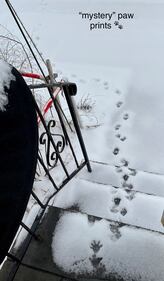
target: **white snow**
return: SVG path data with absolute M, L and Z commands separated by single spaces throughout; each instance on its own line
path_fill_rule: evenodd
M 89 175 L 85 169 L 77 177 L 61 190 L 50 204 L 63 208 L 78 207 L 81 212 L 102 217 L 101 221 L 90 223 L 86 215 L 68 212 L 64 213 L 61 217 L 55 230 L 52 246 L 54 261 L 67 272 L 71 271 L 92 273 L 95 269 L 92 260 L 94 253 L 91 244 L 95 240 L 103 245 L 95 255 L 103 258 L 99 271 L 121 274 L 127 280 L 131 277 L 140 280 L 164 280 L 163 268 L 164 246 L 163 236 L 141 229 L 145 228 L 164 233 L 163 228 L 160 221 L 164 206 L 164 148 L 163 144 L 164 124 L 164 109 L 163 81 L 164 65 L 163 61 L 164 39 L 163 35 L 164 21 L 163 15 L 164 1 L 94 1 L 40 0 L 24 2 L 13 0 L 14 5 L 30 33 L 45 56 L 52 59 L 54 69 L 59 73 L 59 78 L 66 77 L 71 81 L 76 82 L 78 87 L 78 93 L 75 99 L 79 107 L 85 100 L 92 107 L 88 112 L 80 107 L 79 112 L 84 127 L 82 131 L 93 170 Z M 134 21 L 127 22 L 123 30 L 117 32 L 113 31 L 109 32 L 100 30 L 90 32 L 86 23 L 79 18 L 79 11 L 94 12 L 99 11 L 106 12 L 113 10 L 124 12 L 134 12 L 136 16 Z M 47 178 L 41 177 L 33 186 L 42 201 L 55 191 Z M 8 13 L 5 6 L 2 2 L 1 22 L 13 32 L 18 34 L 11 17 Z M 114 233 L 110 223 L 104 219 L 111 219 L 125 223 L 140 226 L 141 230 L 125 226 L 120 228 L 116 227 Z M 51 173 L 56 182 L 60 183 L 65 176 L 59 164 Z M 33 213 L 36 209 L 32 198 L 23 221 L 29 220 L 31 226 Z M 70 173 L 75 168 L 71 154 L 67 151 L 63 156 Z M 82 158 L 77 141 L 72 133 L 71 137 L 80 162 Z M 4 110 L 8 97 L 3 97 L 3 104 L 0 108 Z M 65 103 L 62 101 L 66 114 L 68 113 Z M 115 204 L 115 199 L 120 199 L 119 205 Z M 25 237 L 23 233 L 20 242 Z M 42 100 L 47 101 L 45 95 Z M 129 176 L 125 181 L 124 176 Z
M 118 221 L 135 225 L 158 231 L 164 232 L 164 229 L 161 224 L 160 219 L 163 211 L 164 205 L 164 199 L 160 197 L 156 196 L 150 196 L 140 193 L 136 193 L 135 190 L 129 191 L 128 193 L 122 188 L 116 189 L 110 185 L 97 184 L 77 179 L 75 179 L 67 185 L 56 197 L 54 201 L 54 206 L 66 209 L 72 206 L 77 206 L 84 213 L 97 216 L 108 219 L 112 219 Z M 120 199 L 119 205 L 116 205 L 114 201 L 116 197 Z M 123 209 L 128 212 L 122 214 Z
M 11 68 L 12 69 L 10 65 L 4 61 L 0 60 L 0 111 L 5 111 L 5 107 L 8 103 L 8 98 L 7 93 L 4 88 L 9 88 L 10 86 L 11 80 L 15 79 L 11 72 Z
M 117 273 L 127 280 L 140 280 L 144 281 L 157 280 L 164 280 L 163 271 L 164 241 L 164 237 L 145 231 L 133 228 L 125 227 L 120 227 L 102 219 L 101 221 L 90 222 L 87 216 L 82 214 L 67 212 L 65 212 L 60 218 L 57 224 L 54 235 L 52 245 L 54 262 L 67 273 L 75 272 L 77 274 L 94 274 L 102 272 L 102 277 L 108 276 L 112 273 Z M 96 267 L 95 265 L 96 261 L 99 257 L 101 260 Z M 92 246 L 96 243 L 98 248 Z

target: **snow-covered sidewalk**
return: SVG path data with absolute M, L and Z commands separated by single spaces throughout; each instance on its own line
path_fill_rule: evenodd
M 83 214 L 67 212 L 61 216 L 55 230 L 52 245 L 53 256 L 55 263 L 67 273 L 86 274 L 91 275 L 98 271 L 102 278 L 109 275 L 124 278 L 124 280 L 164 280 L 162 258 L 164 251 L 163 235 L 164 231 L 160 221 L 164 206 L 164 177 L 160 172 L 162 168 L 152 173 L 153 165 L 147 157 L 147 151 L 152 149 L 151 142 L 147 143 L 147 138 L 151 137 L 151 131 L 149 137 L 147 134 L 141 135 L 145 126 L 144 119 L 144 112 L 137 117 L 139 108 L 129 104 L 129 79 L 125 80 L 124 75 L 124 88 L 118 80 L 119 88 L 114 87 L 110 81 L 106 79 L 102 81 L 100 77 L 96 78 L 91 86 L 91 78 L 86 87 L 82 85 L 87 82 L 83 76 L 77 79 L 81 79 L 79 98 L 83 87 L 89 91 L 90 103 L 94 99 L 94 105 L 89 112 L 84 112 L 84 127 L 90 127 L 83 130 L 85 140 L 93 170 L 91 174 L 84 170 L 55 197 L 54 206 L 66 209 L 72 209 L 81 212 Z M 132 152 L 128 148 L 136 145 L 137 139 L 136 131 L 140 137 L 144 137 L 145 149 L 141 158 L 137 151 Z M 93 115 L 96 116 L 98 127 L 88 123 Z M 135 164 L 140 162 L 139 167 L 145 167 L 145 171 L 136 169 Z M 158 155 L 153 153 L 153 160 L 158 162 Z M 92 220 L 92 216 L 103 218 L 99 221 Z M 136 125 L 138 118 L 142 119 L 143 124 Z M 110 70 L 108 76 L 112 80 L 112 75 Z M 115 76 L 116 81 L 119 76 L 119 72 Z M 90 216 L 89 222 L 85 214 Z M 95 91 L 101 92 L 100 97 Z M 151 96 L 151 104 L 154 98 Z
M 158 166 L 157 171 L 153 172 L 153 165 L 147 157 L 147 151 L 152 149 L 152 143 L 147 143 L 147 139 L 152 135 L 142 134 L 145 127 L 144 118 L 145 111 L 137 117 L 141 106 L 130 102 L 129 90 L 133 82 L 131 69 L 124 69 L 96 68 L 88 65 L 87 69 L 76 65 L 68 65 L 68 70 L 65 66 L 65 72 L 68 79 L 76 82 L 78 86 L 78 94 L 76 98 L 76 102 L 83 126 L 82 131 L 92 167 L 92 173 L 88 173 L 85 168 L 59 192 L 51 202 L 53 206 L 67 210 L 60 217 L 54 229 L 52 244 L 52 253 L 55 264 L 66 273 L 70 274 L 90 276 L 97 274 L 99 278 L 107 278 L 113 276 L 130 280 L 163 280 L 162 257 L 164 250 L 163 236 L 164 230 L 160 221 L 164 206 L 164 177 L 162 173 L 162 166 Z M 41 199 L 46 198 L 53 193 L 52 185 L 43 177 L 34 183 L 34 189 Z M 31 200 L 28 213 L 23 220 L 30 225 L 38 210 Z M 141 156 L 135 149 L 132 153 L 131 148 L 135 146 L 141 134 L 146 146 L 145 151 Z M 50 172 L 58 184 L 63 178 L 59 165 Z M 72 134 L 71 138 L 74 144 L 78 159 L 82 159 L 77 143 Z M 73 169 L 71 155 L 63 154 L 71 171 Z M 21 232 L 16 244 L 16 249 L 24 238 L 25 232 Z M 154 161 L 158 162 L 158 153 L 152 156 Z M 154 99 L 151 95 L 151 104 Z M 139 119 L 144 121 L 137 123 Z

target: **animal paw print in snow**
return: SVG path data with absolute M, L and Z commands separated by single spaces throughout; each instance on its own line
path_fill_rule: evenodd
M 112 233 L 113 234 L 111 238 L 113 239 L 111 240 L 116 240 L 120 239 L 122 235 L 121 234 L 120 230 L 119 229 L 119 225 L 116 223 L 111 223 L 110 226 L 110 230 Z
M 127 138 L 126 137 L 121 137 L 120 139 L 123 143 Z
M 118 89 L 114 92 L 119 95 L 121 94 L 121 91 Z
M 125 174 L 123 177 L 124 181 L 127 181 L 129 178 L 129 176 Z
M 133 169 L 129 168 L 130 173 L 131 174 L 129 175 L 136 176 L 137 172 L 135 169 Z
M 115 126 L 115 130 L 119 130 L 121 127 L 121 125 L 119 124 Z
M 119 152 L 119 148 L 115 148 L 113 152 L 114 155 L 118 155 Z
M 124 135 L 124 137 L 121 137 L 121 134 L 117 133 L 119 134 L 116 134 L 117 139 L 118 138 L 123 142 L 127 139 Z
M 116 167 L 116 172 L 118 173 L 122 173 L 123 171 L 121 167 Z
M 135 192 L 133 191 L 129 191 L 127 192 L 128 194 L 126 197 L 127 199 L 131 201 L 132 200 L 135 198 Z
M 120 204 L 121 200 L 121 198 L 117 197 L 115 198 L 113 199 L 115 200 L 113 200 L 116 206 L 117 205 L 118 206 Z
M 116 134 L 116 137 L 119 138 L 122 136 L 120 134 Z
M 129 114 L 127 113 L 125 113 L 123 117 L 124 120 L 128 120 L 129 118 Z
M 93 267 L 98 267 L 100 263 L 103 258 L 101 257 L 97 257 L 94 253 L 91 258 L 88 259 L 91 261 Z
M 96 241 L 94 239 L 93 241 L 90 246 L 90 247 L 96 255 L 97 252 L 98 253 L 102 246 L 103 246 L 100 241 Z
M 124 216 L 128 213 L 127 212 L 126 208 L 123 208 L 120 212 L 122 216 Z
M 128 188 L 129 190 L 133 189 L 133 185 L 126 182 L 125 183 L 124 181 L 122 186 L 125 188 Z
M 105 270 L 105 268 L 101 262 L 103 258 L 104 257 L 97 257 L 96 255 L 99 251 L 103 245 L 102 245 L 100 241 L 97 241 L 93 240 L 90 246 L 91 250 L 92 249 L 94 253 L 89 259 L 92 265 L 95 269 L 97 271 L 99 271 L 100 269 L 100 273 L 102 269 L 102 272 L 106 271 Z
M 129 164 L 129 163 L 126 159 L 122 159 L 121 162 L 123 166 L 127 167 Z
M 123 102 L 119 101 L 120 102 L 117 102 L 116 106 L 119 108 L 122 106 Z
M 104 86 L 108 86 L 108 82 L 106 80 L 104 83 Z

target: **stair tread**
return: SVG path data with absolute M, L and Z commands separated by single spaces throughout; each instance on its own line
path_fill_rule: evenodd
M 128 172 L 130 173 L 131 172 L 127 169 L 123 168 L 123 173 L 116 172 L 118 171 L 117 167 L 115 166 L 104 163 L 96 162 L 91 162 L 92 168 L 92 173 L 88 173 L 85 169 L 82 170 L 78 176 L 78 177 L 83 179 L 90 180 L 93 182 L 97 182 L 103 184 L 109 184 L 120 187 L 122 186 L 122 182 L 124 181 L 122 176 Z M 137 171 L 136 169 L 136 175 L 134 176 L 129 176 L 127 183 L 132 185 L 134 190 L 146 193 L 164 197 L 164 175 L 151 173 L 142 171 Z
M 76 209 L 91 215 L 102 217 L 107 219 L 111 219 L 125 223 L 134 224 L 138 226 L 143 227 L 164 233 L 164 229 L 160 221 L 163 212 L 164 204 L 164 198 L 158 196 L 154 196 L 140 193 L 135 193 L 134 191 L 126 192 L 123 188 L 116 189 L 110 185 L 99 184 L 88 181 L 82 179 L 76 178 L 57 194 L 54 201 L 54 206 L 62 208 L 69 208 L 73 206 Z M 119 201 L 120 200 L 119 204 L 115 204 Z
M 30 246 L 23 260 L 23 264 L 54 274 L 59 274 L 64 275 L 66 279 L 73 278 L 86 280 L 93 279 L 114 281 L 150 281 L 164 281 L 163 266 L 164 246 L 164 235 L 124 225 L 120 225 L 105 219 L 80 213 L 78 211 L 66 210 L 54 207 L 49 207 L 48 211 L 45 215 L 37 230 L 37 234 L 41 237 L 41 240 L 32 239 Z M 22 281 L 27 271 L 21 272 Z M 20 280 L 18 277 L 16 280 Z

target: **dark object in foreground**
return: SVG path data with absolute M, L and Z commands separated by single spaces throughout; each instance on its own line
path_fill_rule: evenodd
M 11 81 L 10 90 L 4 89 L 8 94 L 9 103 L 6 107 L 6 111 L 2 112 L 0 110 L 0 264 L 7 254 L 16 233 L 18 229 L 25 211 L 33 185 L 36 167 L 38 146 L 38 137 L 37 118 L 34 104 L 32 94 L 21 75 L 13 67 L 12 73 L 15 77 L 15 81 Z

